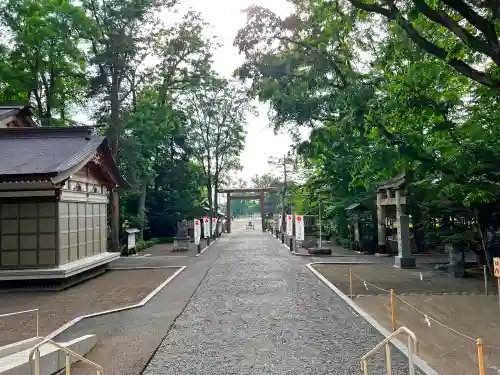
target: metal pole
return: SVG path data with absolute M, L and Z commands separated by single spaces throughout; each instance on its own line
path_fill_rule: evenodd
M 39 311 L 37 308 L 36 313 L 36 336 L 38 339 L 39 335 Z
M 409 375 L 415 375 L 414 358 L 414 343 L 412 338 L 409 334 L 408 339 L 408 348 L 409 368 Z
M 391 312 L 392 330 L 394 333 L 396 329 L 395 306 L 395 290 L 391 288 L 390 293 Z
M 368 365 L 366 360 L 365 359 L 362 363 L 362 367 L 363 375 L 368 375 Z
M 35 351 L 35 375 L 40 375 L 40 350 L 38 347 Z
M 71 371 L 71 358 L 69 354 L 66 354 L 65 371 L 65 375 L 70 375 Z
M 322 233 L 321 216 L 321 197 L 319 200 L 319 247 L 321 250 L 322 246 Z
M 500 278 L 497 278 L 498 289 L 499 301 L 499 307 L 500 305 Z
M 286 216 L 285 207 L 285 199 L 286 193 L 287 175 L 286 164 L 287 158 L 285 153 L 284 155 L 283 162 L 283 166 L 284 180 L 282 192 L 282 225 L 281 238 L 281 242 L 284 243 L 284 239 L 285 235 L 284 235 L 286 219 L 285 214 Z
M 387 375 L 392 375 L 391 355 L 391 349 L 389 341 L 386 345 L 386 365 Z
M 485 295 L 488 295 L 488 287 L 487 274 L 487 270 L 486 265 L 483 265 L 484 284 L 485 290 Z

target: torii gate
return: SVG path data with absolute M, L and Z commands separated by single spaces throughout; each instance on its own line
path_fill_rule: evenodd
M 260 210 L 262 226 L 262 231 L 265 231 L 264 208 L 264 196 L 265 192 L 277 192 L 277 188 L 271 187 L 266 188 L 239 188 L 221 189 L 217 192 L 227 194 L 227 205 L 226 209 L 227 223 L 227 233 L 231 233 L 231 200 L 254 200 L 259 199 L 260 203 Z M 247 195 L 249 196 L 242 195 L 232 196 L 231 193 L 247 193 L 249 192 L 256 193 L 256 195 Z

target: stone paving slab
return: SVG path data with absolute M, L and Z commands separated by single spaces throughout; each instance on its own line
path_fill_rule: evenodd
M 222 239 L 213 249 L 219 254 L 183 311 L 178 317 L 145 371 L 144 375 L 213 374 L 360 374 L 359 358 L 383 339 L 365 320 L 353 313 L 343 301 L 307 270 L 302 259 L 291 254 L 266 233 L 235 231 L 236 233 Z M 392 374 L 407 374 L 406 357 L 395 351 Z M 370 374 L 387 374 L 381 357 L 377 357 L 370 366 Z

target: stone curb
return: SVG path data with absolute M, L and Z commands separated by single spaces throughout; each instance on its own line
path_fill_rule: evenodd
M 306 267 L 328 287 L 332 290 L 350 307 L 363 318 L 386 338 L 391 334 L 390 332 L 383 327 L 380 323 L 367 313 L 358 305 L 327 279 L 318 271 L 313 268 L 314 264 L 329 264 L 325 262 L 314 262 L 306 264 Z M 415 364 L 421 371 L 427 375 L 439 375 L 429 364 L 417 355 L 415 359 Z M 408 358 L 408 348 L 398 339 L 394 339 L 390 342 Z
M 291 252 L 291 253 L 296 256 L 312 257 L 331 258 L 349 258 L 358 256 L 362 255 L 356 253 L 352 255 L 330 255 L 312 254 L 308 254 L 298 253 L 294 251 Z
M 175 268 L 179 268 L 177 271 L 157 287 L 142 300 L 139 303 L 119 308 L 101 311 L 99 312 L 83 315 L 77 317 L 62 326 L 45 337 L 45 339 L 52 339 L 62 333 L 82 320 L 89 318 L 100 316 L 104 315 L 128 310 L 138 308 L 143 306 L 147 303 L 165 287 L 169 283 L 185 269 L 188 267 L 186 266 L 173 267 Z M 130 270 L 135 268 L 125 268 L 126 270 Z M 151 268 L 149 267 L 142 267 L 143 268 Z M 139 270 L 141 267 L 138 267 Z
M 288 250 L 289 250 L 292 255 L 299 256 L 306 256 L 326 258 L 337 258 L 352 257 L 350 256 L 325 256 L 309 254 L 302 254 L 290 251 L 290 250 L 289 246 L 283 243 L 272 234 L 273 233 L 268 232 L 277 242 Z M 384 264 L 383 262 L 379 262 L 367 260 L 359 260 L 361 261 L 342 262 L 344 261 L 334 262 L 336 261 L 322 262 L 315 262 L 313 263 L 335 264 L 341 264 L 339 265 L 346 264 Z
M 208 245 L 203 248 L 200 252 L 200 254 L 197 254 L 196 257 L 201 256 L 203 253 L 204 252 L 213 244 L 218 241 L 220 237 L 218 237 Z

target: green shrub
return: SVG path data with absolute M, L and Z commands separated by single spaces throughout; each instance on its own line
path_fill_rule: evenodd
M 132 255 L 136 253 L 136 249 L 128 249 L 126 244 L 120 247 L 121 256 L 128 256 Z
M 147 248 L 151 247 L 157 243 L 160 243 L 154 240 L 156 239 L 152 239 L 152 240 L 145 241 L 141 240 L 137 240 L 136 243 L 135 248 L 131 249 L 127 249 L 127 245 L 122 245 L 120 248 L 122 257 L 123 256 L 129 256 L 137 253 Z
M 154 244 L 158 244 L 173 243 L 174 241 L 175 240 L 171 237 L 155 237 L 150 240 L 154 242 Z
M 137 240 L 136 242 L 136 246 L 135 247 L 136 251 L 138 251 L 138 252 L 143 250 L 143 249 L 147 248 L 147 245 L 145 241 L 141 240 Z
M 354 249 L 355 248 L 354 245 L 353 241 L 352 241 L 348 238 L 338 238 L 339 245 L 345 249 L 350 250 Z

